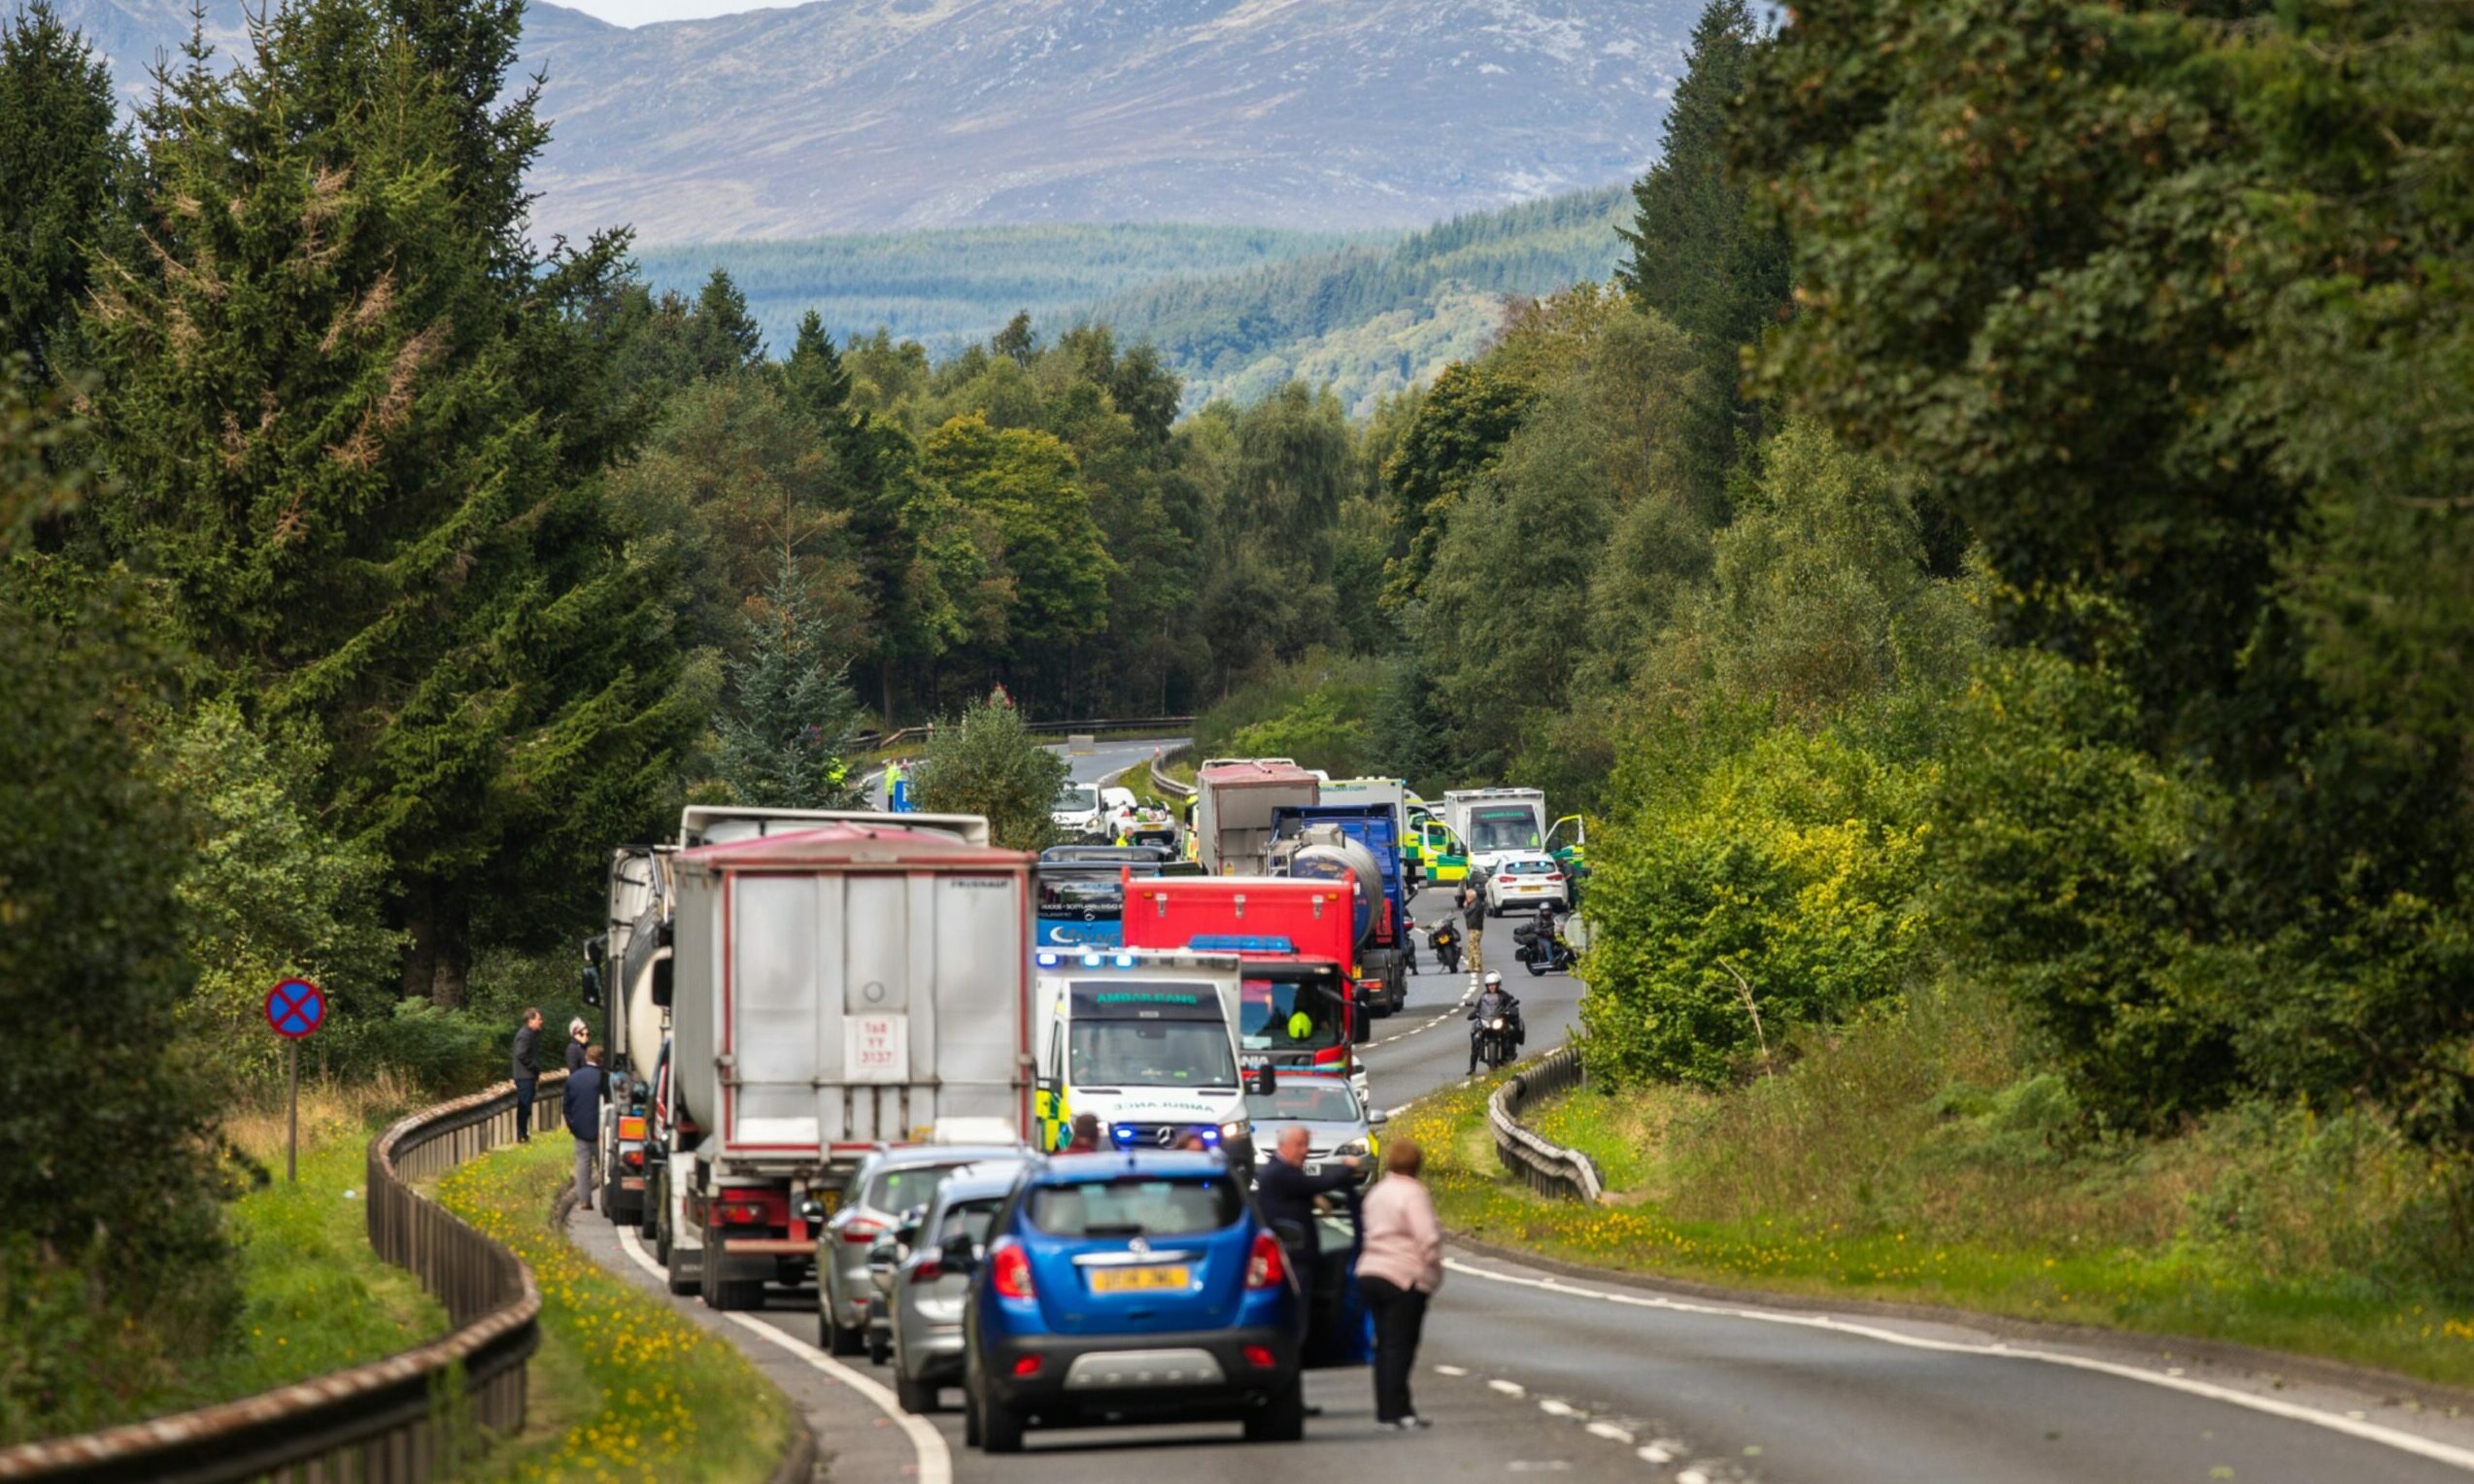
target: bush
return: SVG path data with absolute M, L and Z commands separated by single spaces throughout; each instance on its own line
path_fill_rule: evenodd
M 1583 968 L 1593 992 L 1583 1002 L 1584 1051 L 1593 1075 L 1618 1082 L 1657 1076 L 1721 1087 L 1799 1027 L 1843 1022 L 1902 991 L 1924 950 L 1924 915 L 1915 896 L 1922 875 L 1931 764 L 1892 762 L 1836 729 L 1811 734 L 1780 726 L 1762 732 L 1739 752 L 1716 759 L 1697 777 L 1670 778 L 1593 844 L 1591 948 Z
M 1380 709 L 1385 681 L 1384 662 L 1372 657 L 1338 658 L 1316 653 L 1271 671 L 1237 690 L 1198 717 L 1194 747 L 1197 757 L 1292 757 L 1303 766 L 1323 768 L 1336 777 L 1361 776 L 1378 763 L 1376 739 L 1369 721 Z

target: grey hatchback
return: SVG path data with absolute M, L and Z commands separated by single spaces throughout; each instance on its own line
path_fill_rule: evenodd
M 974 1250 L 986 1247 L 992 1223 L 1022 1174 L 1024 1160 L 992 1160 L 956 1170 L 939 1189 L 920 1226 L 908 1254 L 891 1275 L 892 1360 L 898 1401 L 905 1411 L 926 1413 L 937 1410 L 941 1386 L 962 1384 L 965 1347 L 962 1319 L 970 1282 L 969 1270 L 951 1267 L 945 1262 L 948 1243 L 965 1239 Z
M 951 1171 L 984 1160 L 1017 1158 L 1022 1150 L 1007 1145 L 907 1145 L 883 1149 L 868 1156 L 851 1176 L 847 1197 L 820 1234 L 817 1265 L 821 1345 L 833 1355 L 846 1356 L 865 1351 L 880 1364 L 888 1356 L 891 1338 L 885 1316 L 876 1313 L 867 1265 L 869 1251 L 878 1240 L 894 1232 L 903 1212 L 926 1205 Z

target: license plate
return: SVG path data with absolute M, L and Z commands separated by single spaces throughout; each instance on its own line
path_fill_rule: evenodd
M 1094 1294 L 1104 1294 L 1182 1290 L 1190 1287 L 1190 1269 L 1184 1265 L 1158 1265 L 1152 1266 L 1094 1269 L 1091 1273 L 1091 1287 Z

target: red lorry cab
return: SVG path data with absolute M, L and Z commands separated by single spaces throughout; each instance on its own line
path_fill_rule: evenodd
M 1345 882 L 1242 877 L 1169 877 L 1135 880 L 1127 873 L 1123 927 L 1125 947 L 1237 953 L 1245 964 L 1239 1048 L 1246 1058 L 1279 1064 L 1347 1068 L 1366 1019 L 1352 993 L 1353 899 Z

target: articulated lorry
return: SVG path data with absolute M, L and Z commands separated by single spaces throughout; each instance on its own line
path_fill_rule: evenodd
M 1273 811 L 1285 807 L 1310 806 L 1320 802 L 1321 779 L 1285 759 L 1207 759 L 1199 766 L 1193 819 L 1200 863 L 1212 875 L 1261 876 L 1269 873 L 1271 853 Z
M 669 864 L 674 846 L 627 845 L 613 850 L 606 877 L 606 913 L 603 932 L 586 943 L 583 998 L 602 1011 L 610 1097 L 600 1126 L 600 1208 L 612 1222 L 639 1225 L 645 1210 L 649 1156 L 658 1157 L 658 1146 L 648 1142 L 653 1111 L 653 1082 L 667 1036 L 667 1012 L 656 1000 L 656 964 L 669 961 Z
M 1359 912 L 1354 969 L 1360 1003 L 1373 1014 L 1389 1015 L 1406 1005 L 1409 963 L 1407 888 L 1401 864 L 1395 812 L 1379 804 L 1329 804 L 1274 810 L 1273 870 L 1276 875 L 1348 883 L 1357 896 Z
M 1033 923 L 1029 855 L 990 848 L 985 821 L 967 816 L 690 809 L 670 863 L 670 955 L 650 997 L 668 1008 L 671 1038 L 656 1094 L 665 1150 L 654 1182 L 657 1248 L 675 1293 L 697 1292 L 717 1310 L 760 1306 L 767 1284 L 804 1282 L 813 1269 L 818 1234 L 849 1173 L 870 1149 L 893 1142 L 1019 1142 L 1032 1126 L 1033 1054 L 1027 943 Z

